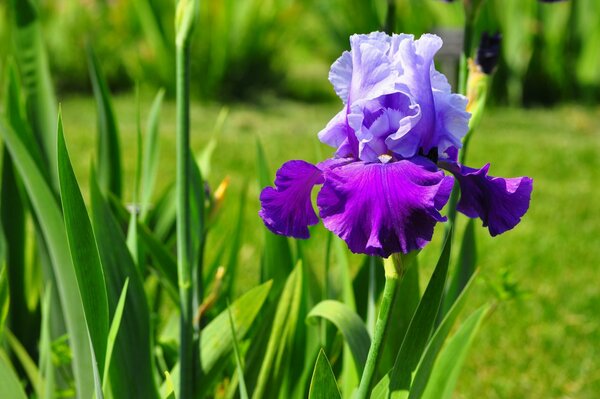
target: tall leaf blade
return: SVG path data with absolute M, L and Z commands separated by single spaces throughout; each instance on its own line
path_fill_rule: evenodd
M 92 372 L 92 362 L 85 317 L 84 310 L 75 272 L 69 253 L 67 241 L 67 236 L 60 211 L 53 194 L 24 144 L 13 130 L 0 119 L 0 133 L 8 148 L 26 189 L 48 248 L 56 281 L 74 357 L 74 369 L 78 395 L 82 397 L 92 397 L 94 390 L 94 382 Z
M 88 64 L 92 85 L 97 107 L 98 139 L 96 160 L 98 177 L 101 188 L 106 192 L 113 192 L 117 197 L 121 197 L 122 191 L 122 176 L 121 155 L 118 128 L 112 105 L 109 89 L 100 69 L 100 66 L 91 46 L 87 46 L 87 50 Z
M 108 303 L 105 280 L 96 242 L 86 208 L 71 163 L 64 138 L 62 119 L 59 114 L 58 123 L 58 157 L 60 190 L 65 226 L 71 257 L 75 270 L 91 339 L 99 369 L 103 369 L 106 349 L 106 340 L 108 332 Z
M 467 318 L 456 333 L 446 344 L 446 345 L 439 355 L 431 373 L 427 386 L 423 395 L 419 398 L 428 399 L 450 399 L 468 352 L 479 329 L 485 317 L 488 313 L 489 309 L 489 305 L 484 305 L 477 310 Z M 412 396 L 411 394 L 410 399 L 419 399 L 418 395 Z
M 55 379 L 54 375 L 55 371 L 52 359 L 52 344 L 50 334 L 50 310 L 51 303 L 52 285 L 48 284 L 47 283 L 42 301 L 42 314 L 40 340 L 40 347 L 39 368 L 42 379 L 42 384 L 40 398 L 43 399 L 50 399 L 54 398 L 55 383 Z
M 333 372 L 330 364 L 323 350 L 320 350 L 315 366 L 310 386 L 309 399 L 327 399 L 342 398 Z
M 23 85 L 27 100 L 28 107 L 27 112 L 35 136 L 42 150 L 53 184 L 54 189 L 58 187 L 56 143 L 56 124 L 57 106 L 44 45 L 37 7 L 33 0 L 11 0 L 13 14 L 15 18 L 15 28 L 13 32 L 16 59 L 23 79 Z
M 200 352 L 202 357 L 200 363 L 201 369 L 197 378 L 202 382 L 195 396 L 200 397 L 208 392 L 211 387 L 216 383 L 222 369 L 227 365 L 226 361 L 233 351 L 233 335 L 228 327 L 229 321 L 228 309 L 222 312 L 201 331 L 202 336 Z M 272 286 L 270 281 L 250 290 L 231 304 L 229 308 L 235 329 L 235 333 L 238 339 L 243 339 L 256 319 L 268 296 Z M 176 365 L 170 373 L 172 379 L 176 381 L 179 377 L 179 365 Z M 161 386 L 161 393 L 164 398 L 169 391 L 168 383 Z
M 258 399 L 265 397 L 276 396 L 275 393 L 269 390 L 268 386 L 280 386 L 285 372 L 285 360 L 290 354 L 292 345 L 291 340 L 296 327 L 298 311 L 299 309 L 302 291 L 302 265 L 300 262 L 289 276 L 278 300 L 275 314 L 268 342 L 258 377 L 257 383 L 252 397 Z
M 448 287 L 448 289 L 444 297 L 441 316 L 443 317 L 449 310 L 456 299 L 460 294 L 470 279 L 475 270 L 477 259 L 477 254 L 475 234 L 475 219 L 469 219 L 465 228 L 463 235 L 458 263 Z
M 465 305 L 470 292 L 474 285 L 473 283 L 477 274 L 475 273 L 442 321 L 429 340 L 417 367 L 410 388 L 410 393 L 416 395 L 420 395 L 424 390 L 428 380 L 434 363 L 447 337 L 455 322 Z M 409 393 L 407 390 L 390 392 L 391 380 L 391 372 L 378 382 L 371 395 L 371 399 L 407 398 Z
M 120 333 L 116 340 L 109 373 L 111 389 L 116 396 L 130 397 L 157 398 L 158 394 L 154 378 L 154 364 L 152 360 L 152 329 L 149 317 L 150 313 L 142 279 L 135 265 L 127 247 L 124 235 L 101 192 L 94 174 L 91 175 L 92 223 L 106 279 L 110 313 L 113 318 L 117 307 L 117 300 L 127 279 L 129 279 L 128 294 L 121 323 Z
M 146 138 L 144 142 L 142 163 L 141 191 L 139 198 L 141 206 L 140 211 L 140 219 L 144 219 L 148 211 L 152 194 L 154 190 L 158 168 L 159 154 L 159 136 L 158 132 L 160 112 L 165 91 L 162 88 L 157 94 L 153 102 L 147 122 L 146 134 Z
M 362 374 L 371 342 L 370 337 L 365 326 L 359 316 L 346 305 L 338 301 L 330 300 L 325 300 L 316 305 L 309 313 L 307 319 L 318 317 L 322 317 L 333 323 L 341 332 L 352 353 L 358 374 Z
M 17 375 L 11 366 L 8 357 L 4 351 L 0 349 L 0 381 L 3 381 L 0 385 L 0 397 L 18 399 L 26 399 L 27 397 Z
M 29 353 L 34 353 L 37 343 L 34 326 L 38 323 L 38 316 L 30 310 L 28 304 L 28 294 L 31 290 L 27 290 L 28 270 L 25 260 L 27 243 L 26 228 L 27 212 L 23 198 L 21 187 L 8 149 L 5 146 L 2 150 L 2 190 L 0 190 L 0 219 L 6 240 L 5 255 L 7 284 L 11 294 L 10 300 L 11 304 L 8 319 L 14 333 L 21 338 L 23 344 L 27 349 Z M 9 125 L 13 127 L 28 144 L 26 145 L 40 170 L 46 170 L 40 150 L 26 120 L 24 100 L 21 95 L 20 80 L 15 65 L 9 61 L 6 72 L 5 103 L 5 114 Z M 50 181 L 49 175 L 45 174 L 46 181 Z
M 446 280 L 451 250 L 451 235 L 448 235 L 441 254 L 433 274 L 409 325 L 406 335 L 399 350 L 394 367 L 392 371 L 390 388 L 392 392 L 397 391 L 406 390 L 410 387 L 412 372 L 416 367 L 426 346 L 435 324 L 435 320 L 440 307 Z

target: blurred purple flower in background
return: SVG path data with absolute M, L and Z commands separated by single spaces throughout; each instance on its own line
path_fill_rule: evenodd
M 462 193 L 456 209 L 472 218 L 479 217 L 494 236 L 514 227 L 528 209 L 533 181 L 527 177 L 504 179 L 488 175 L 489 164 L 477 170 L 457 163 L 458 150 L 462 145 L 461 140 L 467 133 L 470 114 L 465 111 L 467 100 L 463 95 L 453 94 L 445 76 L 434 69 L 433 57 L 442 45 L 442 39 L 427 33 L 417 40 L 411 35 L 399 34 L 391 37 L 384 33 L 376 32 L 367 35 L 354 35 L 350 37 L 351 51 L 345 53 L 332 65 L 329 79 L 345 106 L 318 135 L 321 141 L 337 149 L 334 158 L 315 165 L 299 160 L 288 161 L 276 172 L 275 187 L 265 187 L 260 196 L 262 207 L 259 214 L 268 228 L 275 233 L 297 238 L 309 238 L 308 226 L 319 223 L 311 202 L 311 189 L 318 184 L 323 185 L 317 197 L 317 206 L 325 227 L 343 239 L 352 252 L 386 257 L 397 252 L 405 253 L 422 248 L 431 240 L 435 224 L 447 220 L 439 212 L 447 202 L 453 186 L 454 177 L 444 175 L 443 168 L 457 179 Z

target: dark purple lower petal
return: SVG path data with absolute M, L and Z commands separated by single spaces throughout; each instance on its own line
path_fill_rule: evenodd
M 451 191 L 453 181 L 452 177 L 445 177 L 432 162 L 422 156 L 387 164 L 356 162 L 335 166 L 325 171 L 325 182 L 317 198 L 317 204 L 325 226 L 344 240 L 352 252 L 386 257 L 395 252 L 407 253 L 425 246 L 431 239 L 436 222 L 446 220 L 438 213 L 447 201 Z
M 491 235 L 495 236 L 513 228 L 519 223 L 522 217 L 528 211 L 532 189 L 533 181 L 530 177 L 506 178 L 488 176 L 489 163 L 480 169 L 476 169 L 460 165 L 454 165 L 451 171 L 455 176 L 460 184 L 461 196 L 456 209 L 471 218 L 480 218 L 483 222 L 483 226 L 488 228 Z
M 277 234 L 298 238 L 309 238 L 308 226 L 319 223 L 311 202 L 311 192 L 314 185 L 323 183 L 323 172 L 315 166 L 307 162 L 299 160 L 292 160 L 283 164 L 276 174 L 275 187 L 267 187 L 263 189 L 260 195 L 261 208 L 259 215 L 270 230 Z

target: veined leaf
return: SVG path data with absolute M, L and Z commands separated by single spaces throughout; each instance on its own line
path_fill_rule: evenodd
M 96 242 L 86 208 L 69 157 L 64 138 L 62 119 L 59 113 L 58 124 L 58 151 L 59 179 L 62 205 L 65 227 L 71 256 L 80 290 L 89 331 L 99 369 L 103 369 L 106 349 L 106 339 L 108 332 L 108 301 L 104 276 Z
M 158 394 L 155 381 L 154 363 L 152 359 L 152 328 L 149 317 L 150 313 L 142 279 L 127 247 L 124 235 L 101 192 L 93 172 L 91 181 L 92 224 L 106 278 L 110 314 L 114 317 L 119 297 L 126 280 L 129 279 L 128 292 L 124 307 L 120 330 L 115 343 L 109 372 L 111 389 L 116 396 L 125 397 L 158 398 Z
M 459 374 L 475 336 L 489 310 L 489 305 L 484 305 L 470 315 L 460 327 L 454 336 L 448 341 L 438 357 L 432 371 L 424 393 L 420 398 L 426 399 L 450 399 L 458 378 Z M 410 399 L 414 398 L 411 393 Z M 416 394 L 414 399 L 419 398 Z
M 315 317 L 322 317 L 330 321 L 339 329 L 350 349 L 353 356 L 358 375 L 362 374 L 371 342 L 369 335 L 361 318 L 346 305 L 338 301 L 332 300 L 325 300 L 316 305 L 310 312 L 307 319 Z
M 0 381 L 3 381 L 0 385 L 0 397 L 15 399 L 27 399 L 25 392 L 19 380 L 17 375 L 11 366 L 8 357 L 4 351 L 0 348 Z
M 328 399 L 341 398 L 341 395 L 337 385 L 336 379 L 329 362 L 323 350 L 321 349 L 316 362 L 310 386 L 309 399 Z
M 100 66 L 91 46 L 89 44 L 87 48 L 88 66 L 97 107 L 98 129 L 97 156 L 96 157 L 98 178 L 101 188 L 106 192 L 111 192 L 120 198 L 122 194 L 122 178 L 121 155 L 118 129 L 111 101 L 110 94 L 108 87 L 100 69 Z
M 70 344 L 74 357 L 73 363 L 78 394 L 82 397 L 92 397 L 94 390 L 94 385 L 92 371 L 92 362 L 84 310 L 75 272 L 68 249 L 67 236 L 60 211 L 53 194 L 42 176 L 24 144 L 13 130 L 0 119 L 0 132 L 10 152 L 16 167 L 27 191 L 49 251 L 52 262 L 53 271 L 58 285 L 58 290 L 70 338 Z

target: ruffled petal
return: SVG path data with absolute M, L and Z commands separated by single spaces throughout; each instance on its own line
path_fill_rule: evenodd
M 446 219 L 438 212 L 446 203 L 451 192 L 453 179 L 442 174 L 431 161 L 422 157 L 416 157 L 409 160 L 403 160 L 386 164 L 378 163 L 365 163 L 360 161 L 334 166 L 324 171 L 325 181 L 317 199 L 317 204 L 325 226 L 344 240 L 352 252 L 386 257 L 395 252 L 407 253 L 424 247 L 431 239 L 435 224 Z
M 532 179 L 528 177 L 508 178 L 488 176 L 489 163 L 480 169 L 474 169 L 460 164 L 449 170 L 454 174 L 460 185 L 461 196 L 456 209 L 470 218 L 479 218 L 483 221 L 483 226 L 488 228 L 491 236 L 495 236 L 515 227 L 527 211 L 529 207 L 533 183 Z
M 352 57 L 349 51 L 344 51 L 342 55 L 332 64 L 329 74 L 329 80 L 332 84 L 336 93 L 345 105 L 348 99 L 352 77 L 353 68 L 352 65 Z
M 398 91 L 395 87 L 395 83 L 397 79 L 397 72 L 391 68 L 391 64 L 387 55 L 390 45 L 391 37 L 382 32 L 375 32 L 368 34 L 353 35 L 350 37 L 352 64 L 352 77 L 349 91 L 347 104 L 360 103 L 368 101 L 387 94 L 393 93 Z
M 263 189 L 260 195 L 261 208 L 259 214 L 266 226 L 274 233 L 296 238 L 309 238 L 308 226 L 319 223 L 311 202 L 311 192 L 314 185 L 323 183 L 323 174 L 320 168 L 301 160 L 292 160 L 283 164 L 276 174 L 275 187 L 267 187 Z

